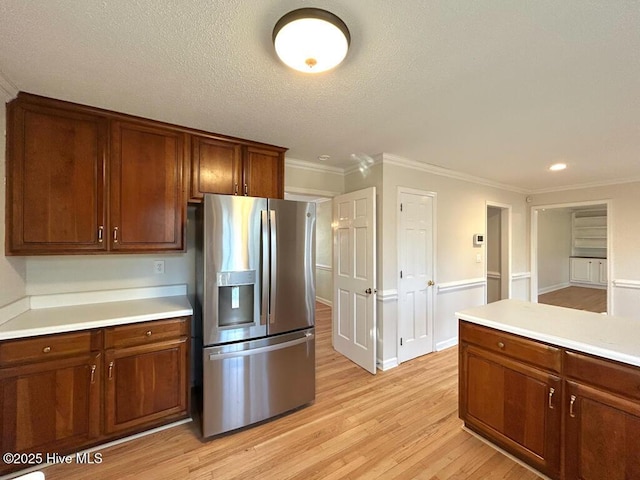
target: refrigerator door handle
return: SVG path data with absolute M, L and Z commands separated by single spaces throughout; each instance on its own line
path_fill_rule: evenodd
M 277 246 L 276 223 L 276 210 L 269 210 L 270 218 L 270 254 L 271 252 L 270 261 L 270 284 L 269 319 L 269 323 L 273 324 L 276 320 L 275 315 L 276 308 L 277 274 Z
M 209 356 L 209 360 L 220 360 L 230 358 L 240 357 L 269 352 L 291 347 L 300 344 L 310 341 L 314 339 L 314 333 L 307 333 L 305 336 L 297 339 L 286 342 L 276 344 L 262 347 L 233 352 L 221 353 L 220 354 L 212 353 Z
M 264 209 L 261 213 L 261 226 L 262 248 L 262 278 L 260 287 L 261 289 L 260 314 L 260 325 L 265 325 L 267 321 L 267 310 L 269 298 L 269 221 L 267 211 Z

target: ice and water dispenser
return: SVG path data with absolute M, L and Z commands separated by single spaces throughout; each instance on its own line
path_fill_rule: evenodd
M 244 325 L 255 323 L 254 296 L 257 295 L 256 288 L 256 279 L 257 275 L 255 270 L 250 270 L 246 271 L 237 271 L 217 272 L 218 296 L 218 328 L 233 327 L 240 327 Z

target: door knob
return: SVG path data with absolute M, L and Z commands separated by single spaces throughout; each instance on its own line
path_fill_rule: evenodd
M 371 288 L 367 288 L 365 291 L 366 294 L 370 294 L 372 293 L 372 289 Z
M 435 285 L 435 282 L 433 280 L 429 280 L 427 283 L 427 286 L 431 286 Z

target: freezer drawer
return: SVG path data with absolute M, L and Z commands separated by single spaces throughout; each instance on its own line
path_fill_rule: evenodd
M 202 422 L 203 436 L 207 437 L 243 427 L 272 417 L 311 402 L 315 399 L 315 341 L 314 328 L 258 340 L 205 348 L 203 352 L 203 403 Z

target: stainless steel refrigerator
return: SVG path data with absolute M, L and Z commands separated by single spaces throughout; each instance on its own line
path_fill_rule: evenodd
M 197 295 L 202 318 L 203 349 L 202 354 L 202 429 L 205 438 L 264 420 L 312 402 L 315 397 L 315 281 L 314 276 L 315 254 L 315 204 L 274 199 L 206 194 L 204 200 L 197 241 Z

